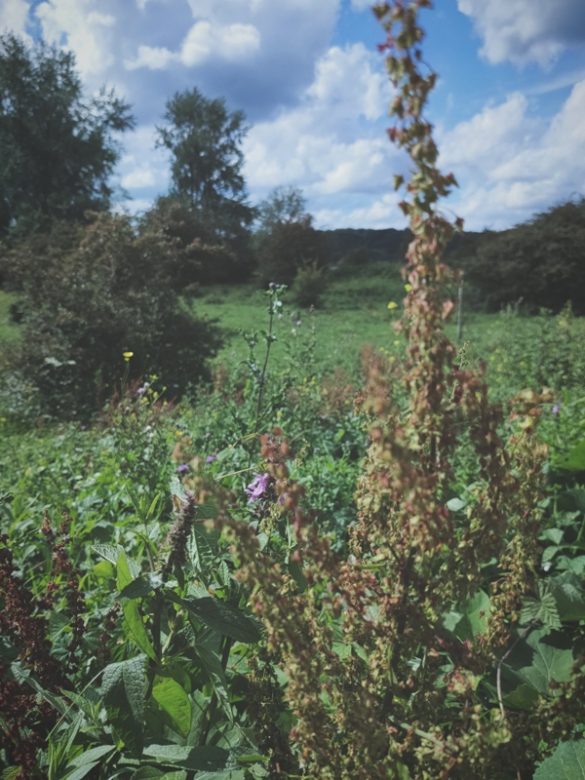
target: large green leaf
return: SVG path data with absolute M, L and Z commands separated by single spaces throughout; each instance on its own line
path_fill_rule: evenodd
M 542 763 L 535 772 L 533 780 L 585 780 L 585 740 L 581 740 L 577 742 L 566 742 L 559 744 L 553 754 Z
M 458 608 L 457 612 L 453 611 L 445 616 L 444 621 L 445 627 L 449 628 L 458 637 L 463 640 L 474 640 L 480 635 L 486 632 L 491 606 L 489 595 L 483 591 L 480 591 Z M 461 618 L 457 620 L 458 613 L 461 613 Z
M 191 726 L 192 711 L 190 699 L 180 684 L 170 677 L 161 677 L 157 676 L 155 679 L 152 692 L 153 697 L 160 707 L 168 714 L 179 733 L 186 737 L 189 733 Z
M 583 578 L 572 572 L 566 572 L 554 578 L 551 584 L 551 591 L 555 599 L 560 618 L 566 621 L 576 621 L 585 619 L 585 592 L 583 588 Z
M 87 764 L 97 762 L 105 756 L 111 754 L 115 749 L 115 745 L 102 745 L 85 751 L 81 754 L 77 755 L 70 763 L 70 766 L 75 767 L 79 767 L 87 765 Z
M 557 459 L 553 465 L 558 468 L 564 471 L 577 472 L 585 471 L 585 440 L 579 442 L 564 456 Z
M 143 619 L 137 599 L 123 600 L 122 607 L 128 633 L 133 640 L 146 655 L 153 660 L 157 660 L 155 651 L 149 638 L 145 628 Z M 124 592 L 126 588 L 132 584 L 135 579 L 135 574 L 132 570 L 123 549 L 119 554 L 116 562 L 117 574 L 117 587 L 120 592 Z
M 535 689 L 539 693 L 545 695 L 549 692 L 551 682 L 568 682 L 571 678 L 575 660 L 571 649 L 562 635 L 557 632 L 551 634 L 545 628 L 531 633 L 525 643 L 534 651 L 531 665 L 517 669 L 518 676 Z
M 146 694 L 148 683 L 146 660 L 144 654 L 122 662 L 109 664 L 103 672 L 101 690 L 104 698 L 113 694 L 117 689 L 123 691 L 128 706 L 134 719 L 141 726 L 144 718 Z
M 211 597 L 201 598 L 172 599 L 180 603 L 205 624 L 219 633 L 239 642 L 250 643 L 259 641 L 261 635 L 259 622 L 253 618 L 244 614 L 240 609 L 227 603 Z
M 224 769 L 229 756 L 228 752 L 219 748 L 211 746 L 197 747 L 193 748 L 175 745 L 151 745 L 143 750 L 143 757 L 156 759 L 161 765 L 177 765 L 183 768 L 198 771 L 216 771 Z

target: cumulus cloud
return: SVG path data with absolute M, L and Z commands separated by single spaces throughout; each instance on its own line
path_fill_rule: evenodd
M 100 11 L 93 0 L 45 0 L 36 7 L 35 12 L 41 26 L 43 37 L 48 42 L 66 46 L 75 54 L 78 67 L 83 76 L 88 76 L 104 72 L 114 61 L 112 46 L 111 30 L 115 25 L 116 19 L 113 14 Z
M 3 0 L 0 3 L 0 33 L 7 31 L 11 31 L 19 35 L 23 35 L 28 38 L 26 31 L 28 19 L 29 6 L 27 0 Z
M 543 66 L 550 64 L 564 49 L 574 45 L 585 45 L 585 3 L 580 0 L 508 0 L 458 0 L 459 11 L 472 18 L 477 31 L 483 40 L 481 54 L 490 62 L 495 64 L 510 61 L 519 64 L 535 62 Z
M 360 44 L 343 47 L 331 47 L 317 63 L 313 82 L 306 90 L 299 106 L 282 112 L 274 119 L 258 123 L 252 128 L 245 145 L 247 178 L 254 189 L 264 190 L 283 184 L 298 186 L 302 184 L 309 194 L 319 195 L 354 191 L 373 192 L 384 186 L 392 150 L 379 127 L 373 130 L 372 120 L 380 119 L 390 99 L 390 87 L 379 71 L 381 62 Z
M 559 111 L 548 121 L 534 118 L 530 113 L 528 101 L 519 95 L 513 95 L 502 104 L 486 108 L 470 120 L 456 126 L 441 139 L 442 153 L 440 161 L 443 168 L 455 171 L 462 187 L 453 197 L 453 208 L 464 217 L 469 229 L 481 229 L 486 226 L 498 229 L 526 220 L 536 211 L 545 210 L 552 203 L 561 201 L 578 192 L 582 192 L 585 179 L 585 159 L 582 153 L 585 142 L 585 126 L 581 118 L 585 115 L 585 79 L 575 85 Z

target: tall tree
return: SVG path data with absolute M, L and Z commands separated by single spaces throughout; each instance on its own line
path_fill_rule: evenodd
M 29 47 L 13 33 L 0 35 L 0 204 L 0 231 L 24 219 L 33 218 L 49 221 L 56 219 L 81 219 L 86 210 L 100 210 L 109 207 L 112 191 L 109 180 L 120 153 L 113 134 L 129 129 L 134 123 L 129 106 L 112 92 L 103 90 L 98 96 L 90 99 L 85 98 L 72 54 L 39 42 Z
M 195 88 L 177 94 L 167 103 L 164 118 L 165 124 L 157 128 L 158 135 L 157 146 L 166 148 L 172 155 L 171 177 L 172 183 L 170 195 L 186 201 L 199 218 L 219 237 L 229 242 L 241 236 L 253 218 L 253 209 L 247 204 L 245 182 L 242 174 L 243 156 L 241 145 L 247 131 L 244 114 L 240 111 L 229 112 L 223 99 L 208 99 Z

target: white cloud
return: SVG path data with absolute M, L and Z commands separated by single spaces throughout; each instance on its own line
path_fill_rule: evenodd
M 192 26 L 182 44 L 179 59 L 186 66 L 190 67 L 199 65 L 209 59 L 215 58 L 235 62 L 248 58 L 260 48 L 261 37 L 259 32 L 253 25 L 237 23 L 225 26 L 215 25 L 208 21 L 199 21 Z
M 354 207 L 342 202 L 338 208 L 326 208 L 315 210 L 315 224 L 322 229 L 353 228 L 386 229 L 390 227 L 401 228 L 405 227 L 405 220 L 397 205 L 401 198 L 394 193 L 388 193 L 365 204 Z
M 374 120 L 379 118 L 385 113 L 389 97 L 388 80 L 381 71 L 375 67 L 373 55 L 359 42 L 345 48 L 331 47 L 317 63 L 315 80 L 306 93 L 314 101 L 333 107 L 337 115 L 352 116 L 360 114 L 369 119 Z
M 137 56 L 131 60 L 125 60 L 125 67 L 129 70 L 133 70 L 141 68 L 146 68 L 150 70 L 164 70 L 173 62 L 177 59 L 176 54 L 164 47 L 155 47 L 144 45 L 139 45 Z
M 24 35 L 28 38 L 26 31 L 28 17 L 29 7 L 27 0 L 0 0 L 0 33 L 8 30 L 18 35 Z
M 454 192 L 451 206 L 464 218 L 469 229 L 481 229 L 486 226 L 498 229 L 526 220 L 536 211 L 540 211 L 577 193 L 584 193 L 585 158 L 582 152 L 585 145 L 585 79 L 575 85 L 568 98 L 554 117 L 547 122 L 535 119 L 530 113 L 527 100 L 516 94 L 500 105 L 486 108 L 470 120 L 460 124 L 447 133 L 442 141 L 441 167 L 446 170 L 453 169 L 461 185 L 461 190 Z
M 142 166 L 134 169 L 121 178 L 121 186 L 129 190 L 140 189 L 152 187 L 156 184 L 156 181 L 154 171 L 149 167 Z
M 155 148 L 156 128 L 152 125 L 141 125 L 126 136 L 124 144 L 125 150 L 118 167 L 119 182 L 122 188 L 138 193 L 138 199 L 145 202 L 155 187 L 157 193 L 163 192 L 167 189 L 169 180 L 169 164 L 168 155 L 164 150 Z M 152 199 L 147 201 L 152 205 Z
M 92 0 L 45 0 L 36 7 L 35 13 L 40 23 L 44 39 L 49 42 L 64 45 L 75 54 L 78 68 L 84 77 L 102 73 L 114 62 L 111 33 L 116 21 L 114 16 L 96 10 Z
M 305 186 L 308 194 L 319 195 L 354 191 L 371 192 L 384 188 L 389 178 L 390 159 L 395 152 L 385 138 L 382 129 L 376 129 L 376 135 L 372 135 L 372 120 L 379 119 L 390 99 L 390 88 L 378 69 L 379 61 L 359 43 L 345 48 L 331 47 L 316 64 L 314 82 L 306 90 L 300 106 L 280 113 L 276 118 L 254 125 L 245 143 L 246 175 L 252 189 L 265 190 L 281 185 Z
M 472 18 L 476 29 L 483 40 L 481 54 L 490 62 L 495 64 L 510 61 L 520 64 L 534 62 L 547 67 L 566 47 L 585 42 L 585 3 L 581 0 L 458 0 L 458 7 L 461 12 Z
M 353 9 L 357 11 L 370 10 L 374 4 L 374 0 L 351 0 L 351 5 Z

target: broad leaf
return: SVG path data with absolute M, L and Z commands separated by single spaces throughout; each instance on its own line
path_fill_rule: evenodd
M 181 600 L 181 603 L 199 619 L 208 626 L 223 635 L 227 636 L 236 641 L 247 643 L 258 642 L 261 636 L 259 623 L 253 618 L 244 614 L 240 609 L 236 607 L 211 597 L 206 597 L 197 599 L 190 598 Z
M 566 742 L 559 744 L 553 754 L 542 763 L 535 772 L 533 780 L 585 780 L 585 740 L 581 740 L 577 742 Z
M 200 771 L 215 771 L 224 769 L 229 756 L 228 752 L 219 748 L 211 746 L 199 747 L 194 748 L 175 745 L 151 745 L 143 750 L 143 757 L 156 759 L 162 765 L 178 765 L 183 768 Z
M 192 712 L 190 699 L 180 684 L 170 677 L 160 677 L 156 676 L 152 692 L 153 697 L 160 707 L 168 714 L 177 730 L 181 735 L 186 737 L 189 733 L 191 725 Z

